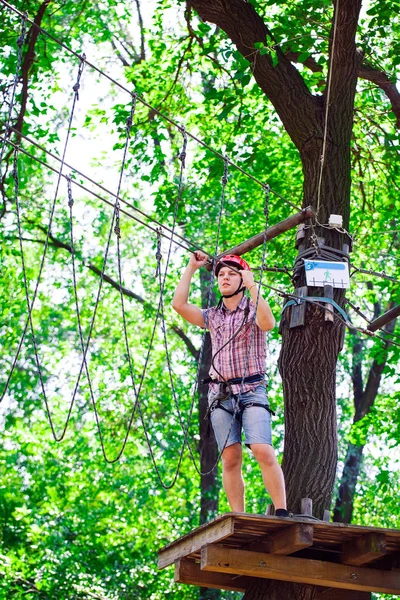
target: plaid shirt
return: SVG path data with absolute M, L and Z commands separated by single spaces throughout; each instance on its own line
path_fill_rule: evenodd
M 255 322 L 251 339 L 252 323 L 256 308 L 251 300 L 249 306 L 250 310 L 247 321 L 240 333 L 215 356 L 214 363 L 219 372 L 226 380 L 234 378 L 259 374 L 264 375 L 266 370 L 266 332 L 262 331 Z M 247 304 L 247 298 L 243 297 L 235 311 L 229 311 L 223 304 L 221 310 L 214 307 L 203 311 L 205 322 L 205 328 L 209 329 L 211 336 L 213 356 L 234 334 L 240 327 L 243 322 L 245 309 Z M 255 389 L 261 382 L 243 384 L 243 388 L 240 384 L 232 384 L 232 390 L 234 394 Z M 212 366 L 208 375 L 214 379 L 221 380 L 220 376 Z M 217 384 L 210 383 L 211 391 L 217 391 Z M 245 373 L 246 363 L 247 368 Z

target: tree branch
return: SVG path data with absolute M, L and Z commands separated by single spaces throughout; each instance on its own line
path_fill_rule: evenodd
M 115 280 L 105 273 L 103 275 L 103 280 L 125 296 L 134 299 L 153 312 L 155 312 L 155 309 L 153 305 L 142 297 L 131 290 L 122 286 Z M 191 340 L 179 326 L 175 324 L 168 325 L 185 344 L 190 354 L 197 360 L 199 356 L 199 352 L 195 347 Z M 50 246 L 59 249 L 67 250 L 68 252 L 72 254 L 72 246 L 61 241 L 56 238 L 51 234 L 49 234 Z M 83 263 L 85 267 L 86 267 L 98 276 L 101 276 L 102 270 L 90 263 L 89 264 Z M 25 241 L 44 245 L 46 241 L 38 239 L 22 238 Z M 45 233 L 47 232 L 46 227 L 36 224 L 35 224 L 38 229 Z M 33 223 L 30 219 L 28 223 Z
M 392 110 L 396 117 L 396 126 L 400 128 L 400 94 L 397 89 L 395 83 L 392 82 L 387 74 L 379 70 L 364 62 L 359 69 L 359 77 L 366 80 L 370 81 L 385 92 L 391 104 Z
M 352 129 L 354 108 L 354 100 L 359 69 L 363 56 L 357 51 L 355 39 L 361 6 L 361 0 L 349 0 L 345 2 L 335 2 L 333 20 L 330 34 L 329 55 L 330 56 L 328 78 L 329 85 L 329 119 L 331 128 L 339 134 L 341 139 L 336 135 L 337 142 L 345 148 L 348 147 Z M 324 94 L 328 92 L 328 87 Z
M 199 358 L 199 352 L 191 341 L 190 339 L 180 327 L 174 324 L 172 326 L 171 324 L 171 329 L 183 340 L 189 351 L 196 360 Z
M 28 32 L 27 41 L 29 39 L 28 48 L 21 66 L 22 92 L 21 90 L 21 104 L 15 127 L 16 131 L 21 133 L 22 129 L 28 100 L 29 72 L 35 57 L 35 47 L 39 34 L 39 29 L 33 25 Z M 4 185 L 8 172 L 8 162 L 13 153 L 12 148 L 3 158 L 3 162 L 6 166 L 5 171 L 0 182 L 0 191 L 2 196 L 3 206 L 0 212 L 0 220 L 6 213 L 7 200 L 4 189 Z M 46 10 L 52 0 L 45 0 L 41 5 L 34 19 L 34 23 L 40 27 Z M 18 143 L 22 140 L 17 132 L 17 137 Z M 6 135 L 10 135 L 9 131 Z
M 395 84 L 385 72 L 375 68 L 366 62 L 365 61 L 359 66 L 358 73 L 358 77 L 373 83 L 385 93 L 391 104 L 392 110 L 396 117 L 396 126 L 400 128 L 400 94 Z M 301 54 L 300 52 L 286 51 L 284 54 L 287 59 L 292 62 L 299 62 L 308 68 L 311 72 L 315 73 L 322 72 L 323 68 L 312 56 L 308 56 L 305 60 L 299 61 Z M 362 61 L 363 55 L 358 49 L 357 52 Z
M 139 0 L 135 0 L 136 5 L 137 9 L 141 41 L 141 47 L 140 58 L 142 61 L 146 59 L 145 52 L 145 47 L 144 28 L 143 19 L 141 13 L 140 2 Z
M 299 52 L 289 51 L 285 51 L 284 54 L 287 59 L 292 62 L 299 62 L 305 66 L 314 73 L 320 72 L 324 71 L 322 67 L 312 56 L 308 56 L 305 60 L 300 61 L 299 58 L 302 54 Z
M 374 403 L 380 384 L 383 372 L 386 365 L 388 354 L 390 344 L 385 342 L 384 343 L 383 357 L 382 355 L 379 360 L 375 359 L 373 361 L 370 368 L 367 381 L 362 398 L 362 402 L 357 408 L 354 420 L 355 422 L 363 418 L 367 414 L 369 413 Z M 390 334 L 393 333 L 396 323 L 396 319 L 392 319 L 385 327 L 383 331 Z M 395 302 L 389 302 L 386 310 L 390 310 L 394 306 Z
M 22 132 L 23 124 L 28 98 L 29 72 L 35 58 L 35 46 L 40 32 L 39 28 L 41 25 L 46 9 L 52 0 L 45 0 L 41 5 L 38 12 L 34 18 L 34 22 L 38 27 L 34 25 L 30 28 L 28 35 L 29 42 L 27 51 L 21 68 L 22 84 L 22 91 L 21 106 L 15 128 L 18 132 Z M 17 136 L 19 142 L 21 137 Z
M 114 288 L 118 291 L 121 291 L 123 295 L 135 299 L 149 309 L 154 310 L 154 307 L 148 302 L 147 302 L 140 296 L 129 289 L 122 286 L 116 281 L 106 274 L 104 272 L 103 276 L 103 280 L 110 284 Z M 98 268 L 92 264 L 86 264 L 85 266 L 90 270 L 96 274 L 96 275 L 101 276 L 102 270 Z
M 129 67 L 130 65 L 130 64 L 121 53 L 118 49 L 113 39 L 112 38 L 111 43 L 112 47 L 115 52 L 116 55 L 119 59 L 124 67 Z
M 244 0 L 188 0 L 188 6 L 193 7 L 203 20 L 214 23 L 224 31 L 236 46 L 239 51 L 251 64 L 253 74 L 259 86 L 273 104 L 293 142 L 300 148 L 320 124 L 317 118 L 319 103 L 310 92 L 300 74 L 286 57 L 279 47 L 275 45 L 278 61 L 275 67 L 270 54 L 261 55 L 254 47 L 257 42 L 265 43 L 267 36 L 273 41 L 273 35 L 250 3 Z

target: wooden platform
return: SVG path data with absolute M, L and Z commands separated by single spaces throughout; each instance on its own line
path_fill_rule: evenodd
M 312 584 L 328 588 L 340 588 L 344 590 L 354 590 L 353 594 L 348 592 L 343 598 L 361 599 L 370 597 L 367 592 L 377 592 L 400 595 L 400 530 L 367 527 L 319 521 L 305 517 L 297 518 L 288 518 L 240 513 L 226 513 L 173 542 L 159 551 L 159 569 L 175 563 L 175 582 L 239 591 L 244 591 L 253 577 Z M 342 598 L 338 591 L 334 598 Z M 323 598 L 331 597 L 324 593 Z

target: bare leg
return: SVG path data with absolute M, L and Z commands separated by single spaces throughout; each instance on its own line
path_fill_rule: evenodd
M 235 443 L 225 449 L 222 454 L 223 478 L 223 484 L 231 510 L 234 512 L 244 512 L 244 484 L 241 471 L 242 465 L 242 449 L 241 444 Z
M 275 508 L 282 508 L 286 509 L 286 499 L 285 484 L 282 470 L 276 458 L 273 448 L 268 444 L 252 444 L 251 449 L 261 469 L 264 484 L 270 495 Z

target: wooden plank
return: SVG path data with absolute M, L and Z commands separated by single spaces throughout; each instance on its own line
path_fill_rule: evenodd
M 305 239 L 305 234 L 306 236 L 305 229 L 305 223 L 300 223 L 297 228 L 296 239 L 295 245 L 298 250 L 300 246 L 304 246 L 303 240 Z
M 392 594 L 400 594 L 400 578 L 398 573 L 369 568 L 355 567 L 323 561 L 273 555 L 226 548 L 216 545 L 212 546 L 208 545 L 202 548 L 201 555 L 201 569 L 223 573 L 302 583 L 313 585 L 359 591 L 371 591 Z
M 204 587 L 222 589 L 241 592 L 246 591 L 250 579 L 242 576 L 238 577 L 227 574 L 217 573 L 209 571 L 202 571 L 199 564 L 192 560 L 180 559 L 175 562 L 175 568 L 174 579 L 176 583 L 182 583 Z
M 341 562 L 349 565 L 360 566 L 366 564 L 386 555 L 386 535 L 379 533 L 369 533 L 359 537 L 343 545 L 341 557 Z
M 202 546 L 220 541 L 234 533 L 234 517 L 228 517 L 228 518 L 210 523 L 207 527 L 202 527 L 196 532 L 192 532 L 193 535 L 186 536 L 159 551 L 158 556 L 158 567 L 163 568 L 173 563 L 180 558 L 185 557 L 194 552 L 199 552 Z
M 324 321 L 327 322 L 333 322 L 335 317 L 334 316 L 334 308 L 332 304 L 331 303 L 327 303 L 325 304 L 324 315 Z M 328 284 L 324 284 L 324 296 L 328 298 L 333 299 L 333 286 Z
M 290 318 L 289 327 L 293 328 L 305 325 L 305 318 L 307 302 L 301 302 L 300 303 L 290 307 Z M 302 297 L 307 296 L 307 286 L 302 286 L 295 289 L 294 294 L 298 297 Z
M 313 526 L 305 524 L 293 524 L 271 535 L 265 537 L 246 546 L 246 550 L 258 551 L 281 555 L 288 555 L 313 545 Z
M 255 541 L 264 539 L 292 523 L 312 524 L 314 529 L 314 543 L 319 551 L 330 554 L 334 553 L 339 561 L 344 544 L 367 533 L 383 533 L 386 537 L 387 555 L 380 560 L 386 562 L 384 567 L 390 570 L 392 558 L 400 553 L 400 529 L 394 529 L 371 527 L 343 523 L 316 521 L 311 521 L 307 518 L 295 517 L 290 520 L 273 516 L 244 513 L 226 513 L 217 517 L 212 521 L 197 528 L 162 548 L 159 553 L 163 557 L 159 564 L 166 566 L 180 557 L 186 548 L 187 552 L 186 556 L 190 555 L 192 548 L 193 552 L 192 558 L 200 556 L 200 549 L 197 541 L 193 542 L 187 541 L 204 535 L 203 539 L 207 539 L 206 531 L 210 531 L 210 536 L 215 536 L 217 540 L 219 535 L 223 536 L 225 531 L 226 536 L 225 541 L 232 548 L 240 548 Z M 179 547 L 179 552 L 168 561 L 168 553 Z M 226 519 L 231 519 L 231 524 L 224 530 Z M 223 527 L 223 532 L 215 531 L 216 527 Z M 311 552 L 312 548 L 304 552 Z M 183 548 L 183 543 L 188 544 Z
M 272 535 L 268 541 L 269 549 L 269 553 L 280 555 L 287 555 L 308 547 L 312 546 L 313 542 L 313 526 L 304 524 L 295 524 Z
M 268 228 L 266 234 L 266 240 L 268 241 L 276 237 L 280 234 L 287 231 L 302 222 L 314 216 L 314 212 L 311 206 L 305 208 L 300 212 L 295 214 L 280 222 Z M 241 256 L 245 253 L 263 244 L 264 242 L 264 232 L 262 232 L 238 245 L 227 250 L 220 254 L 217 258 L 222 260 L 223 256 L 229 254 L 233 254 Z M 207 264 L 205 268 L 211 272 L 212 265 Z
M 367 327 L 368 330 L 372 332 L 382 328 L 392 320 L 400 315 L 400 305 L 397 305 L 370 323 Z

